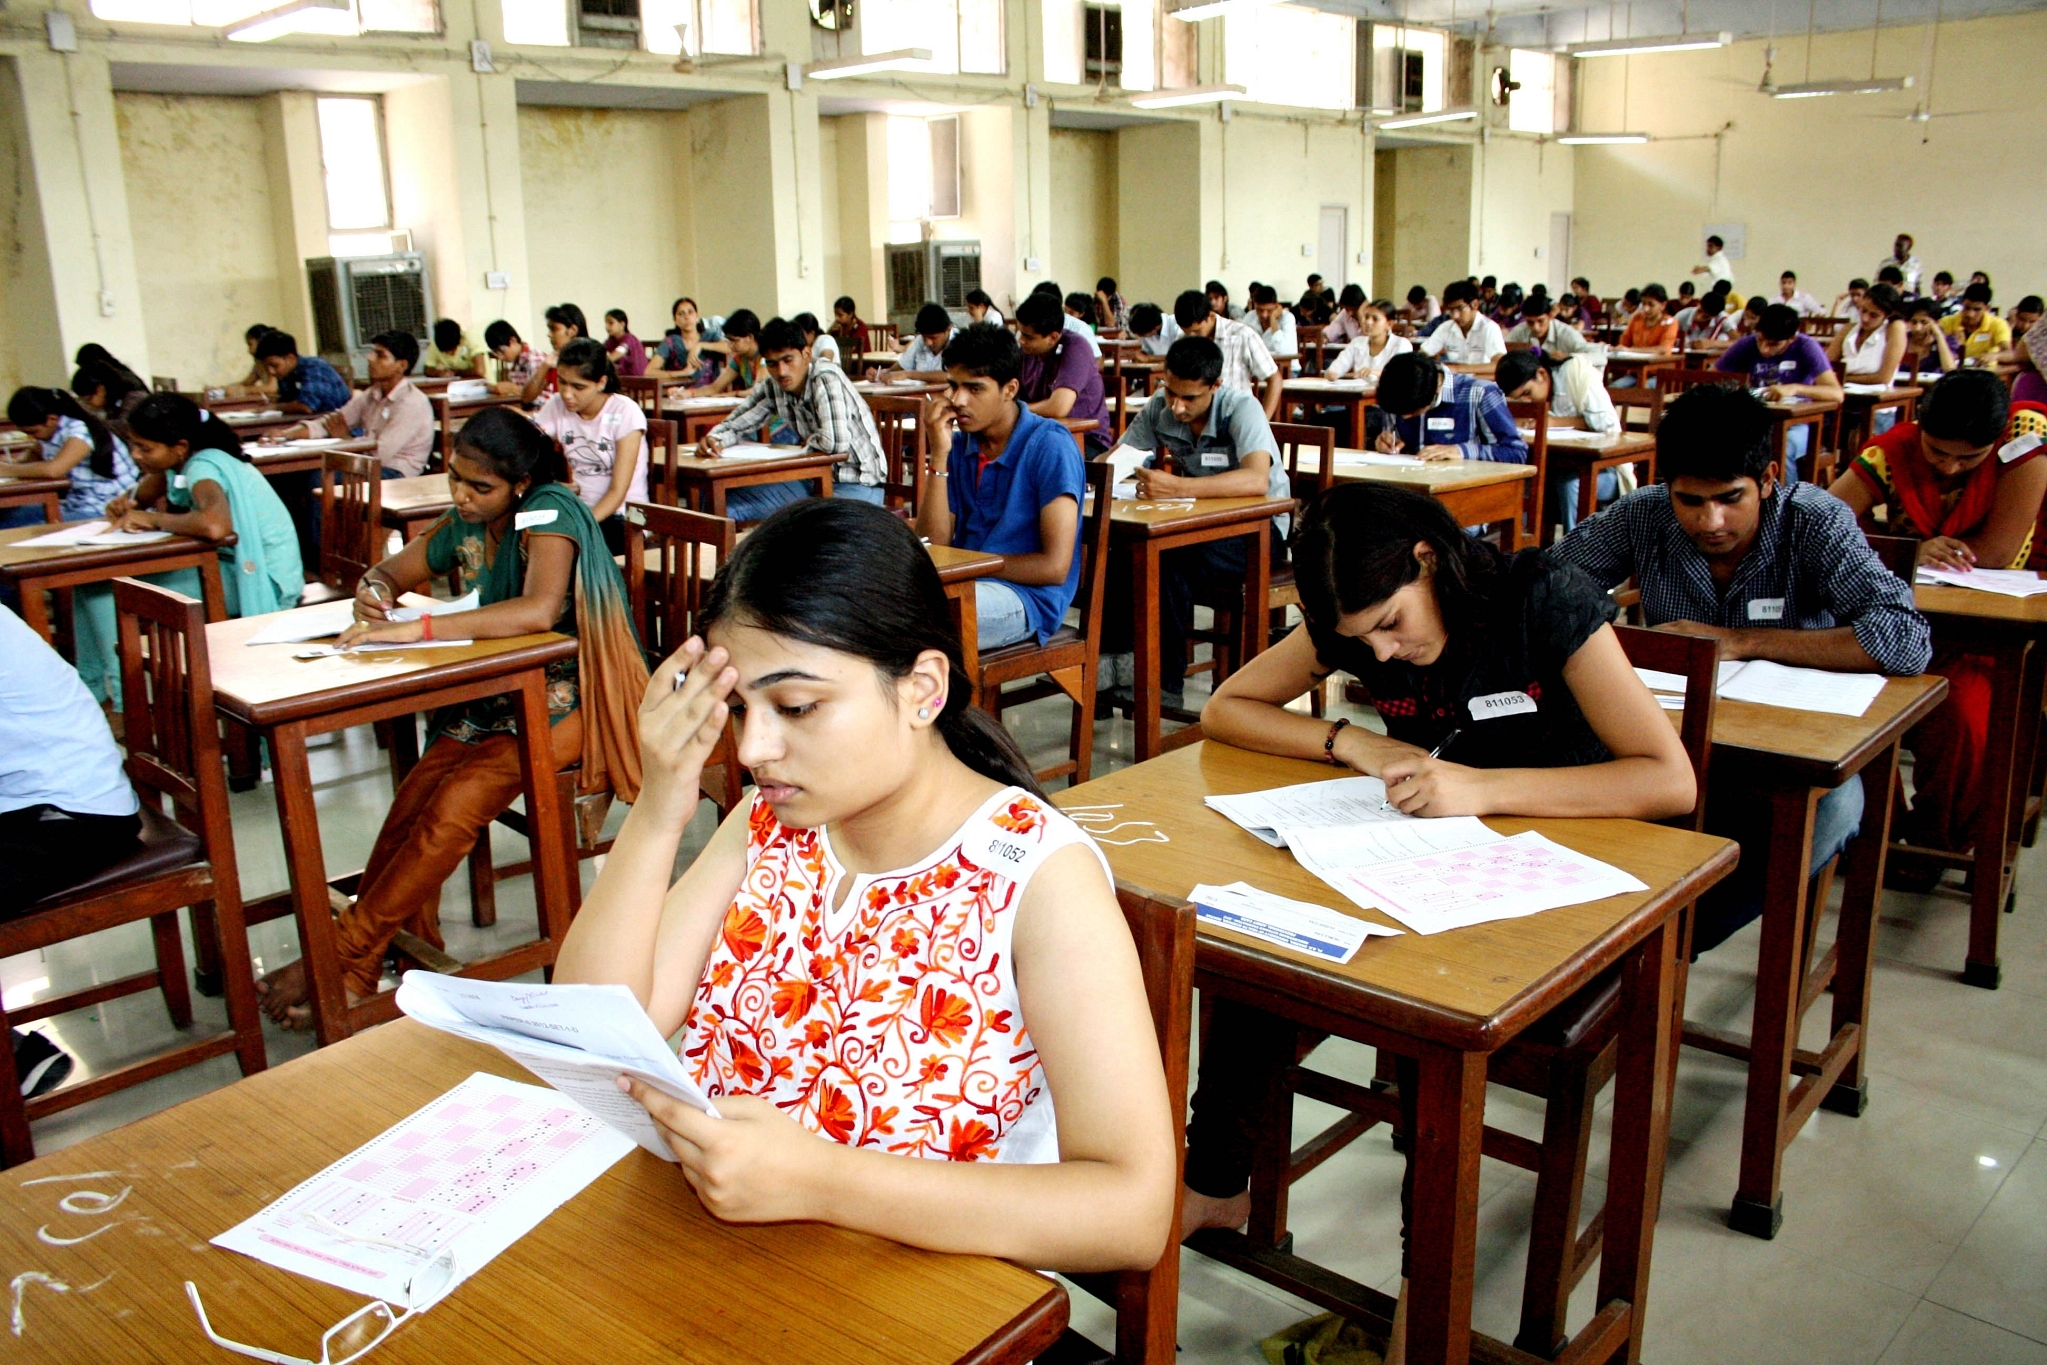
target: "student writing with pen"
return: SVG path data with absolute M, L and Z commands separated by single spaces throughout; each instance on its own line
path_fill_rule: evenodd
M 1335 487 L 1304 514 L 1293 548 L 1305 624 L 1228 678 L 1202 713 L 1207 737 L 1257 751 L 1329 762 L 1384 779 L 1390 802 L 1414 816 L 1503 815 L 1663 818 L 1691 809 L 1697 796 L 1693 773 L 1675 731 L 1631 668 L 1609 623 L 1613 609 L 1603 590 L 1583 574 L 1528 551 L 1511 556 L 1463 532 L 1443 505 L 1419 490 L 1379 482 Z M 1291 1065 L 1322 1036 L 1237 1002 L 1217 1001 L 1205 1037 L 1189 1129 L 1181 1230 L 1241 1226 L 1248 1218 L 1253 1125 L 1273 1070 Z M 1287 710 L 1285 706 L 1340 669 L 1361 681 L 1386 733 Z M 1399 1315 L 1388 1362 L 1401 1359 Z

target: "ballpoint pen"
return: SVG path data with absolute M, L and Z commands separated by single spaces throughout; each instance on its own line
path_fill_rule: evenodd
M 1461 734 L 1461 728 L 1454 728 L 1428 753 L 1430 758 L 1440 758 L 1447 749 Z

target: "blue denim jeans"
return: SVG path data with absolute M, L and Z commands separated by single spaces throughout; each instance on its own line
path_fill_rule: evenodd
M 1736 809 L 1722 810 L 1717 802 L 1708 811 L 1707 831 L 1736 839 L 1741 846 L 1741 859 L 1734 872 L 1700 899 L 1694 932 L 1693 957 L 1712 949 L 1762 914 L 1770 834 L 1768 808 L 1749 800 Z M 1809 868 L 1816 872 L 1829 859 L 1841 853 L 1858 832 L 1864 811 L 1864 794 L 1859 776 L 1822 795 L 1816 805 Z
M 1576 475 L 1552 475 L 1547 486 L 1545 519 L 1553 524 L 1561 524 L 1567 533 L 1577 525 L 1580 478 Z M 1598 505 L 1610 502 L 1618 496 L 1617 470 L 1608 469 L 1600 471 L 1596 484 L 1596 498 Z
M 780 483 L 745 486 L 728 490 L 726 497 L 726 515 L 738 521 L 755 521 L 764 519 L 780 508 L 816 496 L 816 485 L 810 481 L 794 480 Z M 880 505 L 885 501 L 881 487 L 835 482 L 833 496 Z
M 996 579 L 984 578 L 975 581 L 978 648 L 986 650 L 1016 643 L 1033 635 L 1023 597 L 1014 586 Z

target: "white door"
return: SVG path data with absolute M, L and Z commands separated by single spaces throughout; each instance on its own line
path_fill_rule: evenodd
M 1339 205 L 1323 205 L 1320 210 L 1318 256 L 1317 270 L 1323 277 L 1326 286 L 1339 292 L 1348 279 L 1345 267 L 1347 240 L 1347 207 Z
M 1569 290 L 1572 214 L 1566 213 L 1551 213 L 1546 278 L 1552 298 Z

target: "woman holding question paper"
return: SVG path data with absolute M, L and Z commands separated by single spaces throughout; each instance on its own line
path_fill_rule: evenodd
M 1510 556 L 1463 532 L 1440 503 L 1417 489 L 1363 482 L 1335 487 L 1306 512 L 1294 549 L 1304 625 L 1226 680 L 1203 712 L 1208 737 L 1262 752 L 1329 761 L 1384 780 L 1389 801 L 1412 816 L 1511 815 L 1660 818 L 1690 810 L 1697 796 L 1693 770 L 1672 726 L 1630 665 L 1610 625 L 1610 601 L 1582 572 L 1548 562 L 1538 550 Z M 1188 1139 L 1181 1232 L 1246 1222 L 1255 1119 L 1273 1069 L 1291 1065 L 1322 1036 L 1243 1004 L 1218 1000 L 1205 1035 Z M 1341 719 L 1331 724 L 1284 708 L 1339 669 L 1358 679 L 1387 728 L 1383 736 Z M 1403 1357 L 1402 1315 L 1397 1313 L 1388 1362 Z M 1412 1194 L 1403 1182 L 1403 1213 Z
M 645 785 L 559 955 L 556 982 L 620 982 L 635 991 L 664 1037 L 680 1031 L 682 1067 L 717 1103 L 718 1119 L 635 1082 L 629 1089 L 656 1121 L 705 1206 L 732 1222 L 816 1219 L 942 1251 L 995 1255 L 1061 1271 L 1148 1268 L 1168 1245 L 1175 1161 L 1170 1106 L 1136 953 L 1098 849 L 1039 789 L 1028 764 L 1000 724 L 972 705 L 938 575 L 914 532 L 882 508 L 841 500 L 806 500 L 768 517 L 719 571 L 703 613 L 704 631 L 656 669 L 640 711 Z M 697 807 L 699 775 L 734 714 L 740 718 L 738 758 L 759 784 L 726 818 L 680 879 L 672 880 L 680 840 Z

